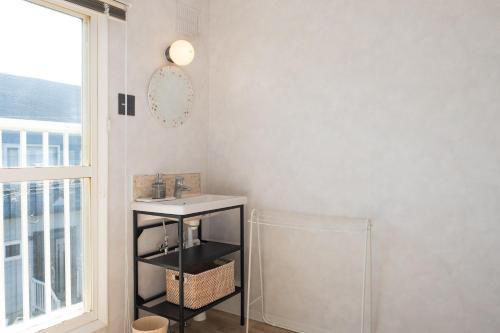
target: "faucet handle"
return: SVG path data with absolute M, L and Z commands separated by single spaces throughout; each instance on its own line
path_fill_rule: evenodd
M 182 192 L 185 191 L 189 191 L 192 189 L 189 187 L 184 185 L 184 177 L 180 176 L 176 176 L 175 178 L 175 182 L 174 195 L 176 198 L 181 198 L 182 196 Z
M 190 191 L 191 189 L 191 187 L 184 185 L 184 177 L 182 176 L 176 176 L 176 183 L 178 187 L 181 191 Z

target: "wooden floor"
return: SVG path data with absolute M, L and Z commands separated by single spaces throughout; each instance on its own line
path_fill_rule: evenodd
M 244 333 L 246 329 L 242 326 L 240 326 L 240 317 L 216 310 L 211 310 L 207 312 L 207 320 L 202 322 L 198 322 L 191 320 L 189 322 L 189 326 L 185 328 L 184 333 Z M 250 333 L 291 333 L 291 331 L 278 328 L 260 322 L 250 321 Z M 178 333 L 178 327 L 174 325 L 174 332 Z

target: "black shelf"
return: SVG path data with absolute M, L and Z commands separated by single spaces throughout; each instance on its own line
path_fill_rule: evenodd
M 184 272 L 194 272 L 201 268 L 208 263 L 216 259 L 238 251 L 241 249 L 241 245 L 235 245 L 216 242 L 205 242 L 200 245 L 183 250 L 183 268 Z M 137 257 L 136 260 L 153 265 L 159 266 L 165 268 L 178 270 L 179 256 L 179 252 L 177 251 L 166 254 L 148 258 L 141 256 Z
M 165 301 L 158 304 L 149 306 L 145 305 L 137 305 L 137 308 L 158 315 L 162 316 L 175 321 L 179 321 L 179 305 Z M 241 287 L 235 287 L 235 291 L 232 293 L 203 307 L 195 310 L 184 307 L 184 320 L 190 319 L 203 312 L 207 311 L 214 306 L 232 297 L 241 293 Z M 160 297 L 165 297 L 164 295 Z
M 213 210 L 203 211 L 186 215 L 168 214 L 133 210 L 133 233 L 134 279 L 134 319 L 139 319 L 139 309 L 179 322 L 179 333 L 184 333 L 184 325 L 186 321 L 201 313 L 205 312 L 216 305 L 236 295 L 241 294 L 240 307 L 240 325 L 244 326 L 245 320 L 244 296 L 245 292 L 244 283 L 245 260 L 244 253 L 244 205 L 237 205 Z M 139 261 L 166 269 L 171 269 L 179 271 L 179 278 L 182 282 L 185 273 L 195 274 L 211 268 L 214 260 L 239 251 L 240 261 L 240 287 L 236 287 L 234 292 L 199 309 L 195 310 L 171 303 L 166 301 L 165 292 L 144 298 L 139 294 Z M 235 209 L 239 210 L 240 237 L 240 245 L 206 241 L 202 239 L 201 219 L 198 236 L 202 243 L 197 246 L 173 252 L 177 246 L 169 247 L 170 252 L 166 255 L 157 250 L 139 255 L 138 250 L 139 238 L 144 230 L 161 227 L 164 223 L 157 221 L 144 226 L 139 226 L 139 215 L 142 214 L 171 219 L 164 224 L 177 224 L 177 239 L 184 239 L 183 221 L 192 216 L 204 215 L 214 212 L 230 211 Z M 180 283 L 179 297 L 180 304 L 184 304 L 184 284 Z

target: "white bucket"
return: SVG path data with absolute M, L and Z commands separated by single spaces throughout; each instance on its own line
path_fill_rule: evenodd
M 148 316 L 135 320 L 132 324 L 132 333 L 167 333 L 168 326 L 169 324 L 169 320 L 163 317 L 157 316 Z

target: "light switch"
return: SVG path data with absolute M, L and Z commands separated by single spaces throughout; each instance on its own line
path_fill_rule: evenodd
M 118 97 L 118 104 L 119 108 L 118 110 L 118 114 L 123 115 L 127 114 L 129 116 L 135 116 L 135 96 L 133 95 L 127 95 L 127 103 L 125 103 L 125 94 L 119 92 Z M 127 106 L 127 112 L 124 111 Z

